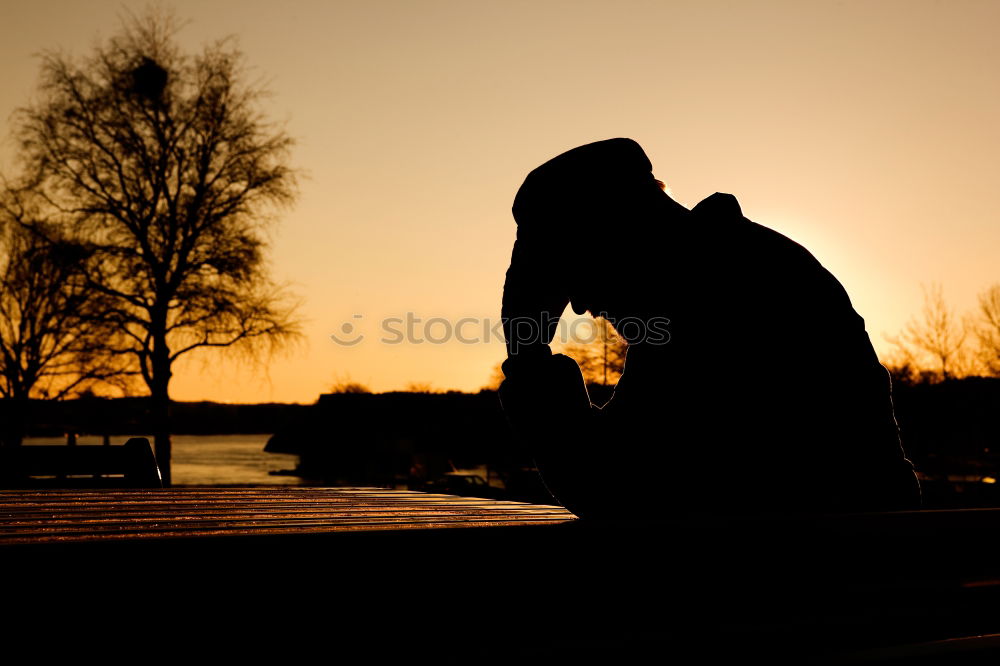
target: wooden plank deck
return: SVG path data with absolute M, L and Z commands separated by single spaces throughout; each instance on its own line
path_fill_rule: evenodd
M 561 507 L 417 492 L 361 488 L 311 488 L 303 487 L 207 488 L 194 487 L 146 490 L 0 490 L 0 545 L 58 542 L 103 541 L 193 537 L 241 536 L 476 527 L 503 527 L 559 524 L 574 520 L 575 516 Z
M 681 517 L 623 515 L 621 522 L 588 525 L 560 507 L 380 489 L 283 487 L 279 488 L 179 488 L 159 490 L 86 490 L 0 491 L 0 559 L 7 569 L 0 623 L 29 649 L 65 647 L 74 656 L 80 645 L 113 631 L 120 654 L 142 654 L 152 649 L 179 660 L 212 648 L 235 659 L 287 659 L 289 654 L 320 654 L 342 661 L 354 655 L 368 663 L 408 662 L 423 654 L 437 663 L 527 664 L 671 661 L 696 663 L 722 650 L 725 663 L 756 655 L 765 663 L 809 663 L 804 654 L 834 665 L 866 662 L 865 651 L 1000 632 L 1000 510 L 776 518 Z M 1000 652 L 993 644 L 971 647 L 987 655 L 996 663 Z

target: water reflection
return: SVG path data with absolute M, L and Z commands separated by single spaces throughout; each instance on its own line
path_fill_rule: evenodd
M 237 435 L 173 435 L 172 440 L 172 472 L 174 485 L 302 485 L 302 479 L 296 476 L 270 475 L 271 471 L 295 468 L 299 456 L 287 454 L 265 453 L 263 449 L 270 435 L 266 434 Z M 24 441 L 26 445 L 65 444 L 65 438 L 30 438 Z M 103 442 L 99 436 L 80 436 L 77 445 L 99 445 Z M 122 445 L 130 436 L 115 436 L 111 438 L 111 445 Z

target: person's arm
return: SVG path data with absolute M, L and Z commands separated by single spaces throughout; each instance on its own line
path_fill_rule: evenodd
M 592 404 L 579 366 L 575 360 L 562 354 L 536 354 L 526 357 L 510 357 L 502 366 L 505 378 L 499 390 L 499 397 L 505 413 L 515 433 L 527 446 L 547 488 L 562 504 L 579 515 L 585 512 L 599 486 L 599 480 L 595 478 L 595 462 L 592 458 L 594 441 L 602 441 L 602 411 Z
M 501 404 L 516 434 L 528 447 L 547 487 L 559 501 L 572 510 L 580 508 L 577 498 L 592 486 L 587 444 L 596 429 L 596 415 L 601 411 L 591 404 L 582 373 L 576 361 L 562 354 L 553 354 L 549 345 L 554 336 L 559 319 L 569 300 L 558 281 L 564 277 L 553 265 L 557 262 L 552 249 L 524 243 L 520 240 L 515 243 L 510 267 L 506 274 L 501 315 L 508 349 L 508 358 L 502 365 L 505 379 L 499 390 Z
M 828 464 L 838 472 L 840 501 L 844 509 L 870 511 L 913 510 L 921 507 L 921 490 L 911 461 L 906 458 L 894 412 L 891 381 L 888 371 L 881 365 L 866 329 L 864 319 L 856 312 L 844 287 L 831 273 L 815 262 L 818 283 L 812 303 L 817 307 L 821 304 L 826 307 L 811 314 L 814 330 L 821 330 L 826 342 L 826 362 L 831 371 L 826 374 L 821 401 L 828 413 L 836 416 L 836 426 L 843 434 L 837 447 L 828 452 Z

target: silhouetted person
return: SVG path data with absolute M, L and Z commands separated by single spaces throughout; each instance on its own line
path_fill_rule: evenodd
M 666 195 L 640 145 L 625 138 L 579 146 L 530 172 L 512 205 L 518 233 L 505 283 L 502 314 L 509 348 L 499 397 L 516 431 L 529 442 L 543 478 L 557 499 L 580 516 L 630 516 L 667 510 L 742 512 L 898 510 L 919 507 L 919 485 L 901 447 L 891 400 L 889 374 L 879 363 L 863 324 L 840 283 L 807 250 L 779 233 L 746 219 L 733 195 L 715 193 L 689 211 Z M 592 406 L 577 362 L 549 349 L 559 317 L 568 302 L 575 312 L 604 315 L 629 343 L 625 370 L 610 402 L 602 409 Z

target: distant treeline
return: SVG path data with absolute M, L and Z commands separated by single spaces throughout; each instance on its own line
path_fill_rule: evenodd
M 906 384 L 896 383 L 893 389 L 895 410 L 905 451 L 921 471 L 928 474 L 947 473 L 957 474 L 965 472 L 971 474 L 981 471 L 984 476 L 1000 473 L 1000 378 L 969 377 L 933 383 Z
M 27 405 L 16 407 L 27 409 L 28 436 L 45 437 L 61 436 L 70 432 L 82 435 L 148 435 L 153 431 L 149 421 L 149 397 L 119 398 L 85 397 L 71 400 L 30 400 Z M 305 418 L 314 408 L 308 405 L 272 403 L 260 404 L 229 404 L 209 402 L 174 402 L 170 405 L 174 434 L 232 434 L 273 433 L 289 427 Z M 14 401 L 0 399 L 0 419 L 7 419 L 9 411 L 15 407 Z
M 307 466 L 324 471 L 323 476 L 359 483 L 403 472 L 415 455 L 424 457 L 433 467 L 448 461 L 458 467 L 487 463 L 530 464 L 530 458 L 513 439 L 495 392 L 486 390 L 475 393 L 446 392 L 337 393 L 321 395 L 316 404 L 225 404 L 209 402 L 173 402 L 171 412 L 176 434 L 276 433 L 271 450 L 300 454 Z M 1000 470 L 1000 378 L 971 377 L 932 383 L 895 383 L 892 393 L 905 451 L 922 472 L 934 475 L 946 467 L 950 473 Z M 142 434 L 147 432 L 148 398 L 90 398 L 56 401 L 32 400 L 29 406 L 30 435 L 57 436 L 69 431 L 81 434 L 108 435 Z M 13 404 L 0 399 L 0 417 Z M 594 402 L 603 402 L 604 397 L 595 394 L 606 387 L 594 386 Z M 677 446 L 666 434 L 660 446 Z
M 267 448 L 271 451 L 299 454 L 303 474 L 332 484 L 367 484 L 384 485 L 402 477 L 435 477 L 454 468 L 463 468 L 486 464 L 496 469 L 511 469 L 530 465 L 530 458 L 513 437 L 495 392 L 486 390 L 476 393 L 393 392 L 377 394 L 365 393 L 338 393 L 322 395 L 308 417 L 277 433 Z

